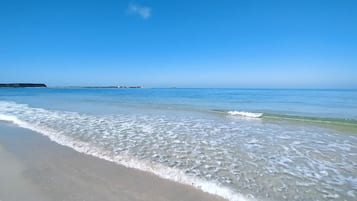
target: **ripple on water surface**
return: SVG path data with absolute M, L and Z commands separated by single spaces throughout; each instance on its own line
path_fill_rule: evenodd
M 99 154 L 112 160 L 116 159 L 122 164 L 131 160 L 142 163 L 135 168 L 151 171 L 149 166 L 155 174 L 177 181 L 182 181 L 176 177 L 184 177 L 184 183 L 196 182 L 195 186 L 207 191 L 221 195 L 225 193 L 236 192 L 237 196 L 224 196 L 231 199 L 241 198 L 238 193 L 261 200 L 355 200 L 357 195 L 357 137 L 355 136 L 317 127 L 274 123 L 268 123 L 258 119 L 252 119 L 196 115 L 172 115 L 163 113 L 151 115 L 144 114 L 92 115 L 60 111 L 52 111 L 9 102 L 0 102 L 0 117 L 4 120 L 10 120 L 29 128 L 35 128 L 49 135 L 57 135 L 54 139 L 58 141 L 62 139 L 72 140 L 71 146 L 86 146 L 86 152 Z M 214 184 L 225 189 L 220 192 L 216 192 L 209 188 L 209 184 Z M 154 171 L 156 167 L 160 167 L 161 174 Z

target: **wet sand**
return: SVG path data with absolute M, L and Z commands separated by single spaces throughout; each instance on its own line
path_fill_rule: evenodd
M 69 201 L 138 201 L 146 200 L 165 201 L 197 201 L 201 200 L 216 201 L 223 201 L 222 198 L 199 191 L 189 186 L 176 183 L 139 170 L 131 169 L 113 163 L 77 152 L 67 147 L 55 143 L 51 141 L 46 137 L 29 130 L 17 127 L 11 123 L 0 122 L 0 201 L 60 201 L 64 200 Z

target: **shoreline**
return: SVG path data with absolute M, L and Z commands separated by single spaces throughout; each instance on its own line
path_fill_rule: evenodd
M 52 141 L 47 137 L 33 131 L 19 127 L 8 122 L 0 121 L 0 127 L 2 132 L 0 134 L 0 163 L 5 165 L 0 176 L 0 200 L 12 201 L 25 198 L 29 201 L 52 200 L 118 200 L 122 201 L 131 200 L 171 200 L 175 201 L 188 200 L 196 200 L 223 201 L 223 198 L 203 192 L 190 186 L 163 179 L 150 173 L 122 166 L 106 160 L 98 158 L 78 152 L 68 147 L 60 145 Z

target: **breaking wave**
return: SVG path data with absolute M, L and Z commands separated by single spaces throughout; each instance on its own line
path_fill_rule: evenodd
M 238 111 L 228 111 L 228 113 L 229 115 L 238 116 L 246 117 L 251 118 L 259 118 L 263 116 L 263 113 L 254 113 L 250 112 Z

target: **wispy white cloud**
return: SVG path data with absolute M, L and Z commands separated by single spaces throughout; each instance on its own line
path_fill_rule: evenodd
M 129 6 L 128 11 L 130 14 L 134 14 L 138 15 L 144 19 L 148 19 L 151 15 L 151 8 L 146 6 L 142 6 L 138 4 L 131 3 Z

